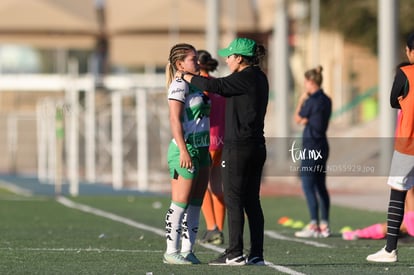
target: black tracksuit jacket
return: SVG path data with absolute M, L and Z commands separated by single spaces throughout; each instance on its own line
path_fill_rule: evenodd
M 191 84 L 205 91 L 219 94 L 227 98 L 226 103 L 225 135 L 224 140 L 225 144 L 253 142 L 254 143 L 264 143 L 264 119 L 267 107 L 269 94 L 269 86 L 267 78 L 263 71 L 257 66 L 250 66 L 241 71 L 233 73 L 226 77 L 218 78 L 206 78 L 199 76 L 192 77 Z

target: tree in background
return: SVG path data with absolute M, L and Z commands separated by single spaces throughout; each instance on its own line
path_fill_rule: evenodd
M 328 30 L 333 30 L 342 33 L 347 41 L 367 47 L 377 54 L 378 28 L 378 0 L 320 0 L 321 9 L 320 14 L 321 18 L 320 24 L 321 28 Z M 399 13 L 397 17 L 399 20 L 399 26 L 400 30 L 398 36 L 400 43 L 404 43 L 406 36 L 414 30 L 412 22 L 412 15 L 414 11 L 414 7 L 411 0 L 399 0 Z

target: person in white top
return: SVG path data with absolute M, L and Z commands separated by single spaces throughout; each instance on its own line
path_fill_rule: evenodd
M 190 85 L 181 79 L 174 77 L 177 70 L 184 70 L 195 74 L 199 73 L 197 53 L 194 47 L 188 44 L 176 44 L 170 51 L 169 60 L 166 70 L 168 93 L 169 115 L 172 138 L 168 150 L 168 163 L 171 181 L 171 203 L 165 217 L 166 229 L 167 248 L 163 259 L 164 263 L 173 264 L 199 264 L 200 262 L 194 254 L 193 249 L 197 234 L 201 207 L 208 182 L 210 162 L 209 151 L 209 128 L 210 100 L 202 91 Z M 181 250 L 179 246 L 181 240 Z

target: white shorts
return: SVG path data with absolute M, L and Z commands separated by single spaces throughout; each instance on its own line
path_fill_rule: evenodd
M 387 183 L 389 185 L 394 189 L 401 190 L 410 190 L 414 185 L 414 156 L 401 153 L 397 151 L 394 151 L 392 160 L 391 165 L 390 172 Z

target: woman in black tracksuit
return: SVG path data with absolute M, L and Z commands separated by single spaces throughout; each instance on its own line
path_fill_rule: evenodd
M 259 196 L 262 172 L 266 157 L 266 150 L 264 134 L 264 120 L 268 102 L 269 86 L 267 77 L 258 65 L 261 57 L 266 53 L 263 46 L 257 45 L 255 41 L 245 38 L 237 38 L 226 48 L 219 51 L 219 55 L 226 57 L 226 62 L 232 73 L 226 77 L 210 79 L 181 72 L 181 78 L 198 88 L 206 91 L 219 94 L 226 97 L 225 134 L 222 161 L 224 194 L 228 217 L 229 239 L 229 245 L 225 252 L 216 259 L 210 262 L 211 265 L 264 265 L 263 253 L 264 219 Z M 243 255 L 243 232 L 245 220 L 244 216 L 245 212 L 249 223 L 251 247 L 247 260 Z

